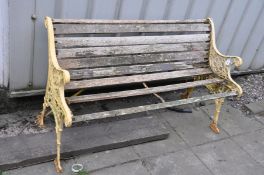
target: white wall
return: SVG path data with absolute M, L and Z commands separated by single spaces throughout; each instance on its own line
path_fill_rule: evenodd
M 9 59 L 8 49 L 9 47 L 8 40 L 9 28 L 8 9 L 8 0 L 0 0 L 0 87 L 7 87 L 8 85 L 8 77 L 9 63 L 8 65 Z

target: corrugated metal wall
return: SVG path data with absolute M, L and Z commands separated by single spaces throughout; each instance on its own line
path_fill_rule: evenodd
M 8 63 L 9 59 L 8 54 L 8 1 L 6 0 L 0 0 L 0 87 L 6 87 L 8 84 Z
M 45 16 L 49 16 L 57 18 L 83 18 L 106 19 L 176 19 L 199 18 L 205 18 L 209 16 L 213 18 L 216 26 L 217 40 L 217 44 L 220 50 L 225 54 L 238 55 L 244 58 L 244 63 L 240 70 L 259 69 L 264 68 L 264 44 L 263 40 L 264 34 L 264 0 L 22 0 L 13 0 L 9 1 L 10 33 L 10 90 L 17 90 L 31 87 L 36 89 L 45 87 L 47 72 L 47 35 L 44 27 L 43 20 Z M 35 20 L 32 15 L 36 16 Z

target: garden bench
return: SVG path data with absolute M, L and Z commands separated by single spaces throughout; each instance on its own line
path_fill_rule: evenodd
M 119 116 L 164 108 L 210 100 L 215 100 L 216 107 L 210 127 L 215 133 L 219 133 L 217 123 L 220 110 L 226 96 L 242 96 L 242 88 L 231 78 L 230 70 L 241 65 L 243 60 L 239 57 L 222 55 L 217 49 L 215 43 L 215 34 L 213 22 L 210 18 L 197 20 L 99 20 L 77 19 L 52 19 L 46 16 L 45 23 L 48 34 L 48 73 L 46 91 L 44 99 L 43 110 L 38 117 L 38 123 L 42 126 L 47 107 L 51 107 L 56 123 L 57 147 L 57 156 L 55 163 L 57 171 L 61 173 L 60 155 L 61 133 L 64 125 L 69 128 L 73 122 L 89 121 Z M 92 102 L 101 100 L 130 97 L 173 91 L 181 89 L 186 90 L 181 99 L 146 105 L 108 111 L 85 114 L 77 116 L 72 114 L 69 105 L 75 103 Z M 192 89 L 199 86 L 204 86 L 209 90 L 210 94 L 191 97 Z M 90 88 L 105 88 L 104 93 L 87 94 Z M 149 86 L 150 82 L 166 82 L 170 83 Z M 76 93 L 72 96 L 65 97 L 65 91 Z M 121 85 L 126 85 L 132 89 L 117 88 Z M 113 90 L 106 90 L 113 86 L 118 87 Z M 135 89 L 135 85 L 145 85 Z

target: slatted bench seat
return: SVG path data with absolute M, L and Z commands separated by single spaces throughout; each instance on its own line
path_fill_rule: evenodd
M 226 96 L 242 96 L 242 88 L 230 77 L 230 69 L 242 65 L 242 59 L 234 56 L 223 56 L 216 48 L 213 22 L 210 18 L 198 20 L 91 20 L 52 19 L 46 16 L 45 23 L 48 33 L 48 45 L 49 63 L 46 93 L 44 99 L 43 110 L 38 117 L 38 123 L 43 127 L 46 108 L 50 107 L 55 117 L 57 140 L 57 157 L 55 162 L 58 173 L 62 171 L 60 163 L 60 143 L 63 126 L 70 127 L 73 122 L 88 121 L 119 116 L 135 113 L 209 100 L 215 100 L 216 108 L 210 127 L 215 133 L 219 133 L 217 123 L 220 110 Z M 73 103 L 93 102 L 95 101 L 155 94 L 163 92 L 175 91 L 182 89 L 186 90 L 181 99 L 176 99 L 172 101 L 163 101 L 157 104 L 149 104 L 142 106 L 134 106 L 129 108 L 85 114 L 77 116 L 73 115 L 69 107 Z M 203 96 L 190 97 L 193 89 L 199 86 L 205 86 L 211 93 Z M 88 93 L 91 88 L 103 88 L 107 91 L 93 94 Z M 153 86 L 149 86 L 149 82 L 170 81 L 170 83 Z M 122 89 L 120 85 L 130 86 L 142 84 L 142 88 Z M 65 90 L 74 93 L 74 95 L 65 97 Z M 106 90 L 114 86 L 120 87 L 114 91 Z

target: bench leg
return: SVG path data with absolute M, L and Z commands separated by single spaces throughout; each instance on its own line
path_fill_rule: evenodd
M 43 105 L 43 109 L 37 117 L 36 122 L 37 125 L 41 128 L 45 127 L 44 126 L 44 119 L 46 115 L 44 114 L 46 114 L 46 110 L 48 106 L 44 101 Z
M 212 122 L 211 121 L 210 127 L 212 131 L 218 134 L 219 132 L 220 134 L 220 131 L 218 127 L 217 126 L 218 120 L 222 105 L 224 102 L 224 98 L 218 98 L 220 99 L 215 99 L 215 106 L 216 106 Z
M 63 122 L 60 116 L 59 118 L 55 117 L 56 127 L 55 126 L 56 134 L 56 143 L 57 155 L 55 160 L 54 161 L 55 166 L 57 173 L 62 173 L 63 171 L 61 165 L 60 157 L 61 147 L 61 136 L 63 129 Z
M 181 99 L 187 99 L 191 96 L 194 89 L 192 86 L 191 88 L 187 88 L 185 92 L 182 94 L 181 95 Z

